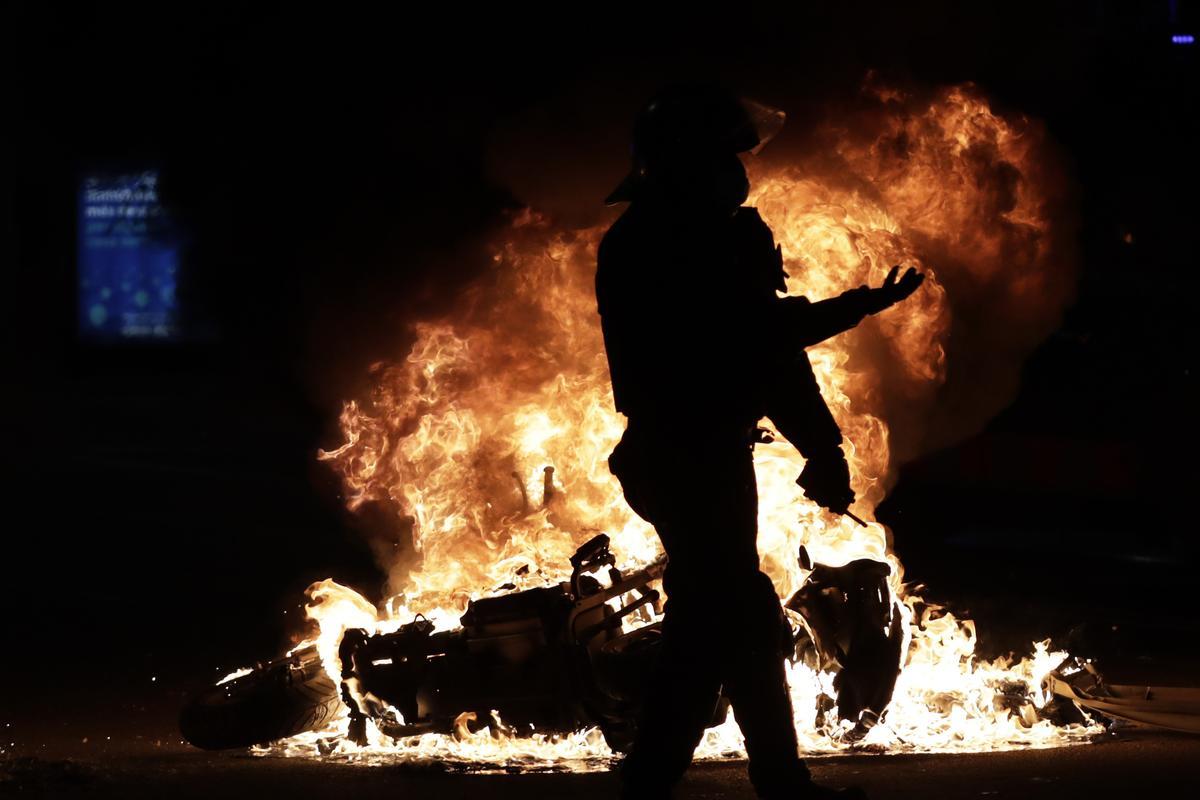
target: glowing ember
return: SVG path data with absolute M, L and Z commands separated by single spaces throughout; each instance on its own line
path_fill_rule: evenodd
M 397 531 L 412 529 L 413 558 L 388 565 L 395 595 L 380 611 L 352 591 L 329 580 L 313 586 L 309 615 L 318 622 L 326 669 L 337 678 L 337 642 L 347 626 L 389 631 L 421 612 L 441 628 L 454 627 L 468 600 L 489 595 L 505 584 L 523 588 L 567 579 L 569 555 L 598 531 L 608 532 L 621 565 L 645 564 L 659 552 L 655 533 L 628 509 L 605 461 L 625 426 L 614 409 L 593 292 L 596 246 L 607 225 L 566 231 L 529 209 L 517 216 L 496 248 L 493 268 L 466 290 L 454 314 L 416 325 L 416 342 L 404 361 L 375 365 L 376 387 L 368 400 L 346 403 L 341 419 L 346 443 L 322 455 L 343 477 L 351 508 L 378 503 L 395 514 Z M 831 125 L 822 129 L 832 148 L 781 167 L 751 164 L 755 204 L 783 246 L 791 293 L 822 299 L 864 283 L 878 284 L 892 264 L 918 265 L 930 278 L 911 300 L 810 351 L 824 395 L 844 433 L 859 508 L 872 508 L 884 497 L 893 468 L 887 420 L 909 423 L 930 405 L 945 377 L 951 316 L 948 292 L 989 292 L 997 326 L 1017 323 L 1043 333 L 1057 308 L 1027 311 L 1022 298 L 1060 296 L 1070 274 L 1053 253 L 1045 143 L 1029 121 L 996 117 L 972 86 L 945 89 L 930 102 L 911 102 L 898 92 L 878 92 L 874 115 L 848 132 Z M 794 482 L 804 462 L 783 440 L 755 449 L 760 493 L 760 553 L 781 597 L 790 596 L 807 578 L 796 559 L 802 543 L 817 561 L 835 566 L 863 556 L 892 564 L 891 590 L 903 605 L 906 659 L 886 718 L 860 744 L 915 750 L 983 750 L 1077 742 L 1095 731 L 1084 726 L 1058 727 L 997 707 L 998 686 L 1021 686 L 1033 706 L 1045 703 L 1040 681 L 1064 656 L 1041 642 L 1024 662 L 976 660 L 974 625 L 920 601 L 906 586 L 882 524 L 861 528 L 808 502 Z M 604 763 L 610 753 L 596 730 L 567 737 L 514 738 L 487 732 L 419 736 L 394 742 L 371 728 L 369 746 L 356 748 L 333 730 L 299 736 L 268 752 L 343 754 L 351 758 L 426 759 L 580 768 Z M 794 664 L 789 671 L 801 743 L 812 754 L 846 748 L 845 724 L 817 712 L 817 695 L 832 694 L 831 677 Z M 733 719 L 708 734 L 697 755 L 717 758 L 742 752 Z M 903 413 L 887 407 L 884 398 L 904 399 Z

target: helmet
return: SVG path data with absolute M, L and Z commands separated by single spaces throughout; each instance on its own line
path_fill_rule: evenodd
M 631 200 L 638 186 L 657 165 L 675 159 L 699 156 L 734 154 L 748 151 L 756 154 L 779 131 L 785 120 L 784 112 L 737 95 L 721 86 L 708 83 L 683 83 L 670 86 L 658 93 L 639 114 L 634 125 L 632 147 L 633 169 L 605 200 L 608 205 Z

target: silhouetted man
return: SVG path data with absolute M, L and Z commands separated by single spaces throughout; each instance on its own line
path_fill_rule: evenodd
M 667 596 L 661 651 L 633 748 L 621 766 L 624 797 L 665 798 L 685 771 L 724 689 L 745 738 L 751 782 L 763 798 L 833 797 L 846 795 L 814 784 L 799 753 L 783 662 L 791 638 L 773 584 L 759 568 L 757 549 L 757 493 L 752 458 L 757 422 L 766 415 L 807 460 L 798 482 L 810 498 L 833 511 L 845 512 L 854 500 L 838 428 L 820 394 L 804 348 L 856 325 L 865 315 L 882 310 L 915 291 L 923 278 L 911 269 L 897 282 L 895 268 L 880 289 L 862 287 L 821 303 L 777 296 L 785 287 L 781 253 L 755 208 L 742 207 L 750 187 L 738 153 L 758 149 L 781 124 L 784 115 L 707 85 L 680 85 L 661 92 L 640 115 L 634 128 L 634 169 L 607 201 L 631 203 L 599 244 L 596 290 L 617 410 L 627 416 L 627 430 L 608 461 L 632 509 L 655 526 L 669 559 L 663 581 Z

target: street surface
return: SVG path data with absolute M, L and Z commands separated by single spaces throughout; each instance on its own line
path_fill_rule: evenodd
M 0 797 L 49 798 L 268 798 L 327 798 L 431 800 L 479 800 L 483 798 L 563 798 L 585 800 L 616 797 L 612 773 L 473 774 L 447 771 L 437 765 L 372 767 L 291 759 L 254 757 L 241 753 L 206 753 L 173 745 L 62 758 L 12 757 L 0 761 Z M 859 785 L 877 800 L 996 798 L 1039 798 L 1194 797 L 1200 784 L 1200 738 L 1161 732 L 1127 730 L 1091 745 L 1058 749 L 963 755 L 840 756 L 811 761 L 817 779 L 832 786 Z M 678 799 L 753 798 L 742 762 L 695 764 L 679 790 Z

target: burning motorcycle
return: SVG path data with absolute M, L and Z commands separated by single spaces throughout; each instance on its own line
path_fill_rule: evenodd
M 180 727 L 186 740 L 203 749 L 242 748 L 325 728 L 346 709 L 349 715 L 348 739 L 366 744 L 368 718 L 385 735 L 398 740 L 427 733 L 451 733 L 466 720 L 498 726 L 514 734 L 567 733 L 597 726 L 613 752 L 626 752 L 635 737 L 638 714 L 661 636 L 661 624 L 649 610 L 661 611 L 661 594 L 652 586 L 663 576 L 664 560 L 625 573 L 616 567 L 608 536 L 600 533 L 571 556 L 572 573 L 566 582 L 472 601 L 455 629 L 439 631 L 421 616 L 391 633 L 373 634 L 359 627 L 346 630 L 339 645 L 340 681 L 331 679 L 314 644 L 232 675 L 191 697 L 181 712 Z M 885 584 L 889 566 L 864 559 L 837 568 L 808 563 L 802 550 L 801 562 L 810 572 L 809 582 L 787 602 L 798 623 L 791 632 L 797 660 L 837 672 L 838 699 L 826 698 L 827 705 L 862 733 L 880 718 L 890 700 L 901 659 L 900 617 Z M 723 697 L 714 709 L 710 726 L 724 722 L 729 704 Z

